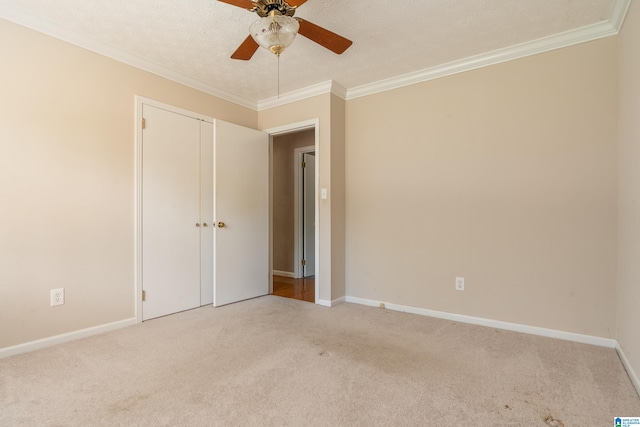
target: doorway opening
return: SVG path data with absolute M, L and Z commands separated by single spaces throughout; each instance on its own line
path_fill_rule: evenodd
M 278 296 L 300 300 L 315 303 L 315 276 L 304 278 L 297 278 L 299 279 L 281 276 L 275 274 L 272 276 L 273 284 L 273 290 L 272 294 Z
M 319 293 L 316 285 L 317 273 L 317 209 L 316 205 L 317 183 L 316 128 L 312 125 L 272 135 L 271 153 L 272 175 L 272 294 L 317 303 Z

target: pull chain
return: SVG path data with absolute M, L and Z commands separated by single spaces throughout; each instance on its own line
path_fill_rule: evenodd
M 277 68 L 278 66 L 278 73 L 277 71 L 278 76 L 277 77 L 278 81 L 277 85 L 278 95 L 277 95 L 279 100 L 280 94 L 280 55 L 277 55 L 277 59 L 278 63 Z

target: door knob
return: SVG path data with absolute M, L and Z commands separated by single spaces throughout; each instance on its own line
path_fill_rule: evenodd
M 203 227 L 208 227 L 207 223 L 203 223 Z
M 217 228 L 223 228 L 225 227 L 225 223 L 223 222 L 218 222 L 217 226 L 219 227 Z
M 198 223 L 197 222 L 195 226 L 197 227 L 200 227 L 200 224 Z

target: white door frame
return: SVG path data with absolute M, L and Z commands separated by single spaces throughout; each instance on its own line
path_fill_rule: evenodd
M 143 304 L 142 299 L 142 188 L 142 153 L 143 131 L 142 123 L 143 115 L 143 105 L 148 105 L 208 122 L 213 123 L 214 119 L 208 116 L 197 113 L 151 99 L 136 95 L 135 100 L 135 161 L 134 165 L 135 183 L 135 245 L 134 268 L 135 271 L 134 300 L 135 315 L 137 323 L 142 323 L 143 314 L 142 309 Z
M 315 143 L 312 150 L 315 151 L 315 192 L 316 196 L 315 217 L 315 266 L 316 270 L 315 279 L 315 303 L 319 305 L 320 299 L 320 285 L 320 239 L 319 232 L 321 224 L 320 222 L 318 197 L 319 193 L 318 187 L 319 185 L 320 161 L 319 148 L 319 119 L 313 119 L 272 128 L 262 130 L 270 135 L 269 151 L 270 161 L 270 177 L 269 181 L 270 205 L 269 229 L 270 252 L 269 257 L 270 273 L 270 293 L 273 292 L 273 191 L 273 137 L 283 135 L 303 130 L 311 129 L 315 129 Z M 299 267 L 294 265 L 294 272 Z
M 304 213 L 301 198 L 303 194 L 303 184 L 301 164 L 303 160 L 303 154 L 315 152 L 315 145 L 293 149 L 295 162 L 294 167 L 294 219 L 294 278 L 300 278 L 304 276 L 301 262 L 304 256 L 303 238 L 304 234 L 302 227 L 303 222 L 302 220 Z

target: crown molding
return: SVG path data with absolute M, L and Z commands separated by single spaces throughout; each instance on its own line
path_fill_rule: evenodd
M 257 103 L 222 89 L 213 86 L 151 61 L 129 53 L 104 43 L 97 41 L 73 31 L 67 29 L 60 25 L 35 15 L 28 13 L 16 6 L 0 1 L 0 17 L 7 20 L 42 33 L 123 63 L 195 89 L 248 108 L 257 110 Z
M 618 34 L 621 28 L 630 4 L 632 0 L 616 0 L 611 16 L 609 20 L 513 46 L 474 56 L 426 69 L 352 88 L 347 90 L 346 101 L 431 80 L 517 59 L 603 38 Z
M 332 80 L 332 84 L 331 93 L 339 97 L 344 100 L 346 99 L 347 95 L 347 89 L 338 83 Z
M 298 90 L 287 93 L 279 96 L 266 99 L 258 102 L 257 110 L 260 111 L 284 105 L 323 94 L 331 93 L 345 100 L 347 93 L 347 89 L 342 86 L 338 83 L 332 80 L 321 83 L 317 84 Z
M 616 34 L 620 32 L 623 24 L 628 12 L 631 2 L 631 0 L 617 0 L 614 5 L 610 20 L 609 21 L 616 30 Z

